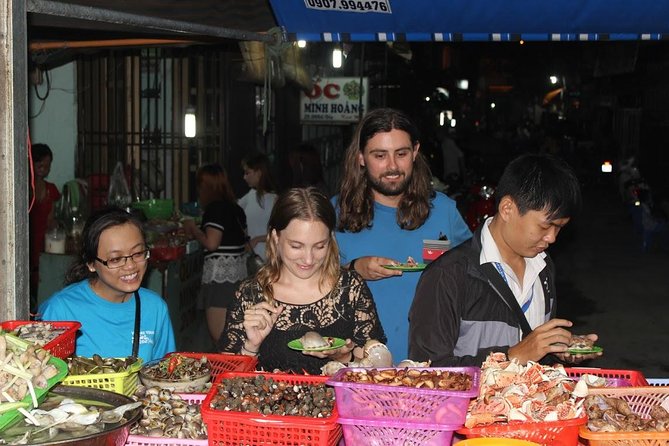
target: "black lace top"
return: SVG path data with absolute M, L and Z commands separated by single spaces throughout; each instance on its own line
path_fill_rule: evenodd
M 302 336 L 308 331 L 316 331 L 323 336 L 350 338 L 356 346 L 363 346 L 368 339 L 376 339 L 385 343 L 386 337 L 382 328 L 371 293 L 365 282 L 357 273 L 341 270 L 337 285 L 332 291 L 316 302 L 304 305 L 288 304 L 280 301 L 280 297 L 274 299 L 285 307 L 272 330 L 260 346 L 258 357 L 258 367 L 268 371 L 278 370 L 299 373 L 321 374 L 320 368 L 330 360 L 304 355 L 300 351 L 289 350 L 287 343 Z M 257 281 L 252 278 L 244 281 L 239 286 L 235 300 L 228 312 L 226 328 L 219 342 L 220 351 L 238 354 L 246 338 L 243 322 L 244 311 L 251 306 L 264 300 Z

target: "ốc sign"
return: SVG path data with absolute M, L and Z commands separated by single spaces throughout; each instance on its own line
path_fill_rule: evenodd
M 309 94 L 302 93 L 300 104 L 300 117 L 303 122 L 327 123 L 358 122 L 361 116 L 368 110 L 368 78 L 362 78 L 362 86 L 360 77 L 340 77 L 338 78 L 328 78 L 320 79 Z

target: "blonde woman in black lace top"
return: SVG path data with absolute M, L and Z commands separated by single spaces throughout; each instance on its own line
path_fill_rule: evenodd
M 360 355 L 361 348 L 368 339 L 386 340 L 370 291 L 362 278 L 357 273 L 340 268 L 338 249 L 333 233 L 336 220 L 335 211 L 326 197 L 314 187 L 290 189 L 278 198 L 273 208 L 268 225 L 267 248 L 267 263 L 256 276 L 241 283 L 227 317 L 226 330 L 219 341 L 220 349 L 224 352 L 258 356 L 258 367 L 271 371 L 276 369 L 295 372 L 320 373 L 320 367 L 331 360 L 347 362 Z M 308 331 L 316 331 L 322 335 L 346 339 L 346 344 L 338 349 L 321 352 L 301 352 L 288 349 L 287 343 L 304 335 Z

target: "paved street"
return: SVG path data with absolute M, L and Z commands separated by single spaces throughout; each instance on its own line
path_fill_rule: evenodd
M 575 324 L 575 334 L 596 333 L 600 336 L 599 344 L 605 349 L 604 356 L 586 365 L 596 367 L 641 370 L 647 378 L 669 378 L 669 243 L 665 236 L 655 241 L 646 252 L 642 251 L 641 236 L 634 232 L 631 219 L 618 196 L 613 182 L 584 188 L 584 209 L 582 214 L 561 233 L 551 253 L 555 259 L 558 270 L 558 315 L 572 320 Z

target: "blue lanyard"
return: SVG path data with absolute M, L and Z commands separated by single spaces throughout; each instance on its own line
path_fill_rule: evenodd
M 534 293 L 534 285 L 533 283 L 531 290 L 531 294 L 529 298 L 521 307 L 523 314 L 527 312 L 530 306 L 533 299 Z M 503 279 L 507 284 L 508 286 L 508 281 L 505 273 L 501 264 L 497 262 L 493 262 L 494 265 L 502 277 Z

